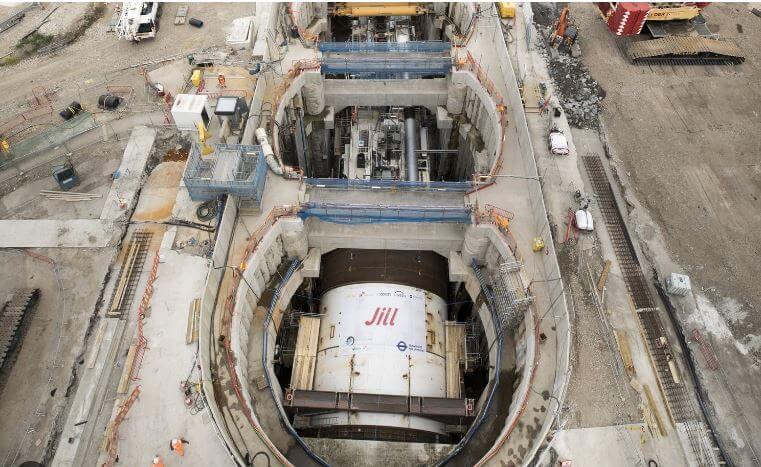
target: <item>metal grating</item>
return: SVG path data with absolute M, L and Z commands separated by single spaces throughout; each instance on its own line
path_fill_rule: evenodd
M 515 330 L 523 319 L 525 312 L 533 300 L 524 286 L 520 274 L 521 264 L 516 261 L 509 261 L 501 264 L 493 276 L 492 283 L 497 314 L 499 321 L 499 325 L 502 329 Z
M 647 282 L 643 274 L 630 237 L 626 228 L 625 223 L 616 203 L 614 195 L 601 161 L 598 156 L 584 156 L 583 162 L 591 184 L 594 191 L 597 196 L 597 204 L 602 212 L 605 225 L 612 242 L 614 251 L 621 267 L 625 282 L 634 302 L 635 308 L 653 308 L 654 306 Z
M 116 294 L 112 298 L 112 303 L 109 309 L 109 316 L 116 317 L 125 317 L 125 311 L 129 311 L 141 276 L 143 266 L 147 257 L 148 249 L 153 233 L 139 230 L 133 233 L 131 237 L 130 243 L 124 251 L 129 251 L 133 244 L 136 246 L 135 260 L 132 267 L 123 266 L 117 279 L 116 284 L 121 283 L 123 276 L 127 274 L 125 288 L 120 302 L 117 304 L 113 303 L 117 299 Z
M 10 298 L 0 310 L 0 371 L 3 376 L 7 375 L 9 369 L 15 361 L 16 353 L 27 329 L 31 313 L 37 302 L 39 295 L 39 289 L 23 289 L 21 290 L 15 290 Z M 0 380 L 0 390 L 4 385 L 5 377 Z
M 597 196 L 598 205 L 613 245 L 614 252 L 619 262 L 625 282 L 633 301 L 643 337 L 646 343 L 657 378 L 665 399 L 667 409 L 674 422 L 683 423 L 693 455 L 700 466 L 717 465 L 717 460 L 709 445 L 710 436 L 696 416 L 690 396 L 684 383 L 675 381 L 668 363 L 673 358 L 670 346 L 665 339 L 666 333 L 639 263 L 622 215 L 617 204 L 601 160 L 595 155 L 589 155 L 582 158 L 591 185 Z
M 438 41 L 410 41 L 406 42 L 323 42 L 319 44 L 319 51 L 325 53 L 446 53 L 450 53 L 451 49 L 451 43 Z

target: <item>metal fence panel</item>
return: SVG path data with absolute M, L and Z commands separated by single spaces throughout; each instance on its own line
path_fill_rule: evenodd
M 346 224 L 391 223 L 414 222 L 471 223 L 471 211 L 470 207 L 402 206 L 354 205 L 311 203 L 303 204 L 299 213 L 299 217 L 304 220 L 310 217 L 315 217 L 326 222 Z
M 322 58 L 321 63 L 321 72 L 325 74 L 364 74 L 373 75 L 378 73 L 395 74 L 400 74 L 404 73 L 417 76 L 424 75 L 445 75 L 449 73 L 452 65 L 450 57 L 420 57 L 410 58 L 396 57 L 372 58 L 368 56 L 354 55 L 354 56 Z
M 411 41 L 407 42 L 374 42 L 370 43 L 364 42 L 324 42 L 319 44 L 319 51 L 325 53 L 449 53 L 451 50 L 451 43 L 438 41 Z
M 216 144 L 214 154 L 202 158 L 200 147 L 194 143 L 191 148 L 183 179 L 192 201 L 207 201 L 215 199 L 221 196 L 231 194 L 243 200 L 252 200 L 258 205 L 261 201 L 266 183 L 267 166 L 260 146 L 250 145 L 234 145 Z M 228 160 L 227 166 L 217 166 L 225 161 L 218 160 L 226 156 Z
M 395 180 L 363 179 L 309 178 L 304 179 L 309 186 L 323 188 L 374 190 L 424 191 L 466 192 L 473 188 L 473 183 L 468 181 L 462 182 L 422 182 Z

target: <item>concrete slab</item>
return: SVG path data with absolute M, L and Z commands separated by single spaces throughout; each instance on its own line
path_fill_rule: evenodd
M 206 409 L 188 408 L 183 401 L 185 397 L 178 384 L 183 381 L 197 382 L 199 377 L 195 365 L 196 345 L 186 345 L 185 338 L 190 303 L 201 294 L 209 264 L 208 260 L 199 257 L 180 254 L 172 250 L 161 250 L 162 257 L 152 299 L 150 316 L 145 320 L 144 332 L 148 345 L 140 371 L 141 396 L 130 411 L 130 416 L 121 424 L 119 450 L 120 462 L 126 465 L 148 465 L 155 454 L 160 454 L 168 463 L 175 460 L 169 450 L 169 441 L 175 437 L 182 437 L 190 441 L 181 464 L 191 466 L 224 465 L 229 459 L 215 433 Z
M 100 218 L 106 220 L 115 220 L 122 219 L 125 215 L 125 206 L 132 206 L 135 201 L 135 195 L 140 188 L 147 161 L 157 133 L 155 129 L 137 125 L 133 130 L 123 156 L 122 162 L 118 170 L 119 178 L 115 180 L 107 197 Z
M 184 168 L 185 162 L 164 162 L 154 168 L 141 190 L 139 199 L 131 220 L 136 222 L 147 221 L 162 222 L 172 217 L 173 210 L 179 189 L 179 184 Z
M 161 84 L 164 88 L 164 90 L 169 92 L 174 96 L 183 92 L 186 81 L 190 79 L 191 68 L 186 58 L 182 58 L 149 72 L 148 77 L 152 83 Z
M 107 220 L 89 219 L 56 220 L 40 219 L 32 220 L 0 220 L 0 248 L 93 248 L 111 246 L 119 242 L 120 232 L 114 222 Z
M 559 431 L 555 436 L 555 442 L 554 446 L 558 454 L 558 461 L 570 460 L 576 466 L 611 465 L 625 466 L 644 465 L 645 461 L 640 445 L 640 438 L 644 428 L 642 424 L 631 424 L 618 426 L 583 428 Z M 660 458 L 656 461 L 662 465 Z

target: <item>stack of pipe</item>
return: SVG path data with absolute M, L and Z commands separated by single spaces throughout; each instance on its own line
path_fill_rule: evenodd
M 93 193 L 89 193 L 67 192 L 63 191 L 41 190 L 40 193 L 43 196 L 48 199 L 55 200 L 60 200 L 73 202 L 80 201 L 88 201 L 102 197 L 102 195 Z

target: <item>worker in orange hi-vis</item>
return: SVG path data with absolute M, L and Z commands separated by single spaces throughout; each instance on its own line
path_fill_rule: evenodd
M 225 76 L 221 73 L 219 73 L 218 76 L 218 82 L 219 88 L 226 88 L 226 80 Z
M 152 466 L 157 467 L 165 467 L 165 465 L 162 460 L 158 454 L 156 454 L 152 462 Z
M 170 441 L 170 449 L 174 452 L 181 456 L 184 456 L 184 444 L 189 444 L 189 442 L 182 438 L 175 438 Z

